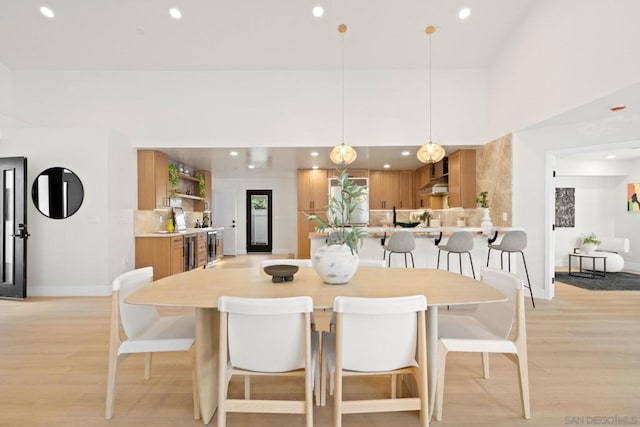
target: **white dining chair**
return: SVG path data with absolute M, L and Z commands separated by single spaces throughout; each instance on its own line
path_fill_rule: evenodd
M 322 405 L 326 399 L 326 378 L 328 373 L 334 376 L 334 427 L 342 426 L 342 415 L 353 413 L 420 410 L 420 426 L 429 426 L 426 354 L 425 312 L 427 305 L 426 298 L 422 295 L 406 297 L 380 298 L 336 297 L 334 303 L 334 311 L 336 315 L 336 332 L 323 332 L 322 345 L 322 362 L 321 385 Z M 343 377 L 350 376 L 404 374 L 413 374 L 418 386 L 418 397 L 357 400 L 343 400 Z
M 526 334 L 523 289 L 523 283 L 520 277 L 512 273 L 496 269 L 482 267 L 481 272 L 481 280 L 497 289 L 509 298 L 506 302 L 479 304 L 473 314 L 456 314 L 440 313 L 439 318 L 438 371 L 435 402 L 434 419 L 442 420 L 446 358 L 449 352 L 476 352 L 482 354 L 483 374 L 485 379 L 489 377 L 489 353 L 502 353 L 517 364 L 519 380 L 521 404 L 524 418 L 530 419 Z
M 310 316 L 313 309 L 312 297 L 268 298 L 248 298 L 223 296 L 218 299 L 218 309 L 220 313 L 218 399 L 218 427 L 226 426 L 226 418 L 228 412 L 282 413 L 305 414 L 307 427 L 313 426 L 313 395 L 314 383 L 318 386 L 318 333 L 310 329 Z M 304 400 L 272 400 L 232 399 L 228 397 L 228 385 L 233 375 L 255 376 L 253 375 L 296 376 L 304 378 Z
M 125 298 L 133 292 L 151 283 L 153 279 L 153 267 L 146 267 L 124 273 L 115 278 L 112 283 L 112 303 L 108 371 L 105 419 L 112 419 L 114 409 L 115 391 L 118 365 L 126 355 L 137 353 L 145 353 L 145 380 L 149 379 L 153 352 L 189 351 L 195 340 L 195 315 L 165 316 L 160 316 L 154 306 L 128 304 L 124 302 Z M 194 354 L 192 357 L 192 375 L 194 410 L 194 418 L 199 419 L 200 415 Z M 121 332 L 127 337 L 121 340 Z

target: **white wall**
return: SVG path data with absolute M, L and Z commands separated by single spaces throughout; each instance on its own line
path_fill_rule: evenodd
M 640 38 L 640 27 L 637 23 L 637 17 L 640 13 L 640 2 L 633 0 L 606 1 L 602 0 L 536 0 L 533 4 L 527 18 L 513 35 L 510 45 L 500 53 L 489 69 L 489 81 L 488 124 L 490 140 L 508 133 L 524 129 L 536 123 L 640 81 L 640 55 L 633 54 L 637 49 L 637 42 Z
M 576 241 L 581 235 L 593 232 L 600 238 L 618 237 L 615 232 L 616 226 L 616 212 L 625 205 L 615 202 L 618 198 L 615 191 L 616 177 L 590 176 L 573 176 L 563 177 L 556 177 L 555 183 L 556 187 L 564 187 L 575 188 L 575 227 L 571 228 L 556 227 L 555 236 L 555 252 L 556 266 L 568 266 L 568 255 L 576 246 Z
M 12 91 L 11 72 L 5 65 L 0 62 L 0 116 L 4 115 L 8 116 L 12 108 Z
M 134 146 L 160 147 L 203 146 L 330 146 L 339 140 L 341 129 L 339 71 L 324 71 L 146 72 L 88 71 L 15 71 L 13 77 L 16 115 L 38 126 L 85 126 L 114 129 L 130 137 Z M 345 75 L 345 136 L 350 145 L 420 145 L 428 135 L 427 82 L 425 70 L 346 70 Z M 433 138 L 448 144 L 480 144 L 486 141 L 486 71 L 475 69 L 433 71 Z
M 136 191 L 135 151 L 128 160 L 124 147 L 124 138 L 112 136 L 108 131 L 94 129 L 6 128 L 0 151 L 2 157 L 23 156 L 28 158 L 28 198 L 32 183 L 41 171 L 56 166 L 68 168 L 78 175 L 83 185 L 85 193 L 82 205 L 76 214 L 66 219 L 56 220 L 48 218 L 39 213 L 30 199 L 27 203 L 28 226 L 31 234 L 28 244 L 27 294 L 31 296 L 48 295 L 109 295 L 113 274 L 122 269 L 117 267 L 117 259 L 123 257 L 133 258 L 133 231 L 131 226 L 128 239 L 132 243 L 122 243 L 124 233 L 114 232 L 114 212 L 123 209 L 133 210 Z M 109 164 L 110 156 L 118 158 L 117 164 Z M 119 197 L 113 197 L 112 190 L 119 192 Z M 112 197 L 115 205 L 110 206 Z
M 623 256 L 625 259 L 625 269 L 630 269 L 640 271 L 640 214 L 625 211 L 623 207 L 626 205 L 627 184 L 640 182 L 640 159 L 628 161 L 627 169 L 629 173 L 624 177 L 616 178 L 615 193 L 615 233 L 616 237 L 626 237 L 630 239 L 630 253 Z
M 271 252 L 281 254 L 297 252 L 297 181 L 294 175 L 271 178 L 239 179 L 217 179 L 214 172 L 213 176 L 214 188 L 234 189 L 236 193 L 238 218 L 236 219 L 237 241 L 238 254 L 246 254 L 246 190 L 272 190 L 272 208 L 273 244 Z M 213 219 L 215 226 L 224 226 L 217 222 L 215 214 Z M 225 229 L 225 237 L 227 232 Z

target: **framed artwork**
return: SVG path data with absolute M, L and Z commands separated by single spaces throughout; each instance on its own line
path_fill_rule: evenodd
M 560 227 L 571 228 L 575 227 L 575 188 L 556 188 L 555 203 L 555 227 Z
M 640 183 L 628 183 L 627 186 L 627 211 L 631 212 L 640 213 Z

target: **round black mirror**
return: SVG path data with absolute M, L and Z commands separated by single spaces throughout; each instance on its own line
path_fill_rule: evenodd
M 35 206 L 42 214 L 50 218 L 57 219 L 63 219 L 69 217 L 78 211 L 83 201 L 84 195 L 84 191 L 82 183 L 75 173 L 68 169 L 60 167 L 53 167 L 46 170 L 39 174 L 35 180 L 32 187 L 32 199 Z

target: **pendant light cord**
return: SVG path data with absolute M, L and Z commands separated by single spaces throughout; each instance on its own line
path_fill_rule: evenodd
M 342 145 L 344 145 L 345 126 L 344 121 L 345 114 L 344 103 L 344 32 L 341 32 L 341 109 L 342 131 Z
M 431 124 L 432 118 L 432 72 L 431 53 L 432 47 L 431 42 L 432 34 L 429 34 L 429 49 L 428 56 L 429 78 L 428 82 L 429 90 L 429 143 L 433 142 L 432 141 L 432 122 Z

